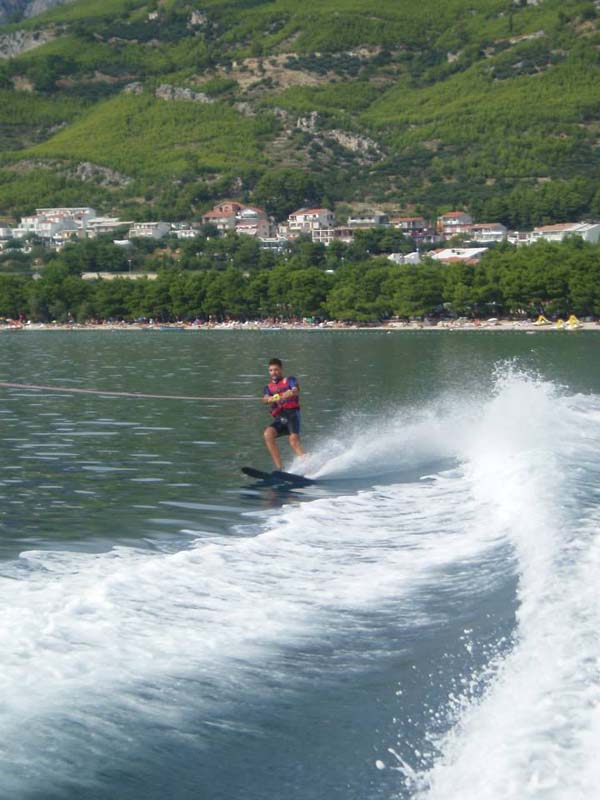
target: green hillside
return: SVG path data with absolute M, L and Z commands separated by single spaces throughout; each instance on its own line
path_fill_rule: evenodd
M 514 226 L 600 215 L 599 159 L 600 101 L 596 87 L 600 76 L 600 10 L 589 0 L 542 0 L 534 6 L 524 1 L 411 0 L 306 0 L 301 5 L 287 0 L 205 0 L 199 6 L 187 0 L 80 0 L 33 19 L 0 28 L 0 50 L 7 37 L 42 36 L 46 43 L 0 62 L 0 216 L 20 215 L 38 205 L 93 202 L 97 208 L 139 218 L 159 215 L 173 219 L 194 216 L 220 198 L 230 196 L 267 205 L 279 217 L 303 202 L 336 203 L 339 209 L 361 203 L 432 214 L 453 207 L 467 207 L 479 218 L 497 219 Z

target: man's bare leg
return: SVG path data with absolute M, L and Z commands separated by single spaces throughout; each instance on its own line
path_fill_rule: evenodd
M 303 458 L 307 456 L 301 445 L 300 438 L 298 434 L 289 434 L 289 444 L 296 456 Z
M 279 450 L 277 443 L 277 433 L 272 426 L 268 426 L 264 432 L 264 437 L 266 446 L 274 462 L 276 469 L 281 470 L 282 468 L 282 463 Z

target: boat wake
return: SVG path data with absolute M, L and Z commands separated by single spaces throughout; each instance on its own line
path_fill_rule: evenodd
M 346 492 L 242 515 L 231 536 L 205 535 L 171 553 L 122 547 L 101 554 L 31 551 L 1 566 L 0 597 L 4 611 L 0 635 L 0 658 L 4 701 L 0 709 L 1 790 L 6 795 L 69 785 L 76 773 L 78 787 L 101 786 L 105 760 L 125 771 L 147 735 L 207 748 L 215 731 L 243 730 L 245 704 L 269 704 L 274 687 L 293 694 L 320 676 L 372 669 L 390 654 L 370 630 L 382 619 L 404 633 L 443 630 L 465 604 L 484 596 L 518 576 L 517 626 L 465 680 L 465 691 L 436 709 L 437 724 L 421 732 L 431 755 L 418 754 L 414 742 L 390 741 L 390 755 L 377 766 L 398 770 L 398 790 L 405 796 L 440 798 L 592 797 L 596 778 L 593 753 L 598 732 L 598 566 L 600 400 L 592 396 L 573 396 L 548 383 L 510 371 L 499 378 L 492 397 L 446 400 L 423 411 L 388 415 L 367 430 L 348 427 L 313 456 L 314 477 L 350 482 Z

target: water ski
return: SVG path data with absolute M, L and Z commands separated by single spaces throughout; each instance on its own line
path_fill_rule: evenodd
M 242 467 L 241 471 L 249 477 L 262 481 L 267 484 L 271 485 L 304 487 L 313 485 L 317 482 L 304 476 L 279 470 L 275 470 L 271 472 L 266 472 L 250 467 Z

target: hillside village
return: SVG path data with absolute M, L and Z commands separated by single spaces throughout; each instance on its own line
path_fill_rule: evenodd
M 59 252 L 67 243 L 108 234 L 113 236 L 115 244 L 126 247 L 135 239 L 161 239 L 170 235 L 178 240 L 192 239 L 198 236 L 235 234 L 255 238 L 262 249 L 280 252 L 301 236 L 310 237 L 313 243 L 328 246 L 335 241 L 351 245 L 357 231 L 388 228 L 398 231 L 414 243 L 414 252 L 406 254 L 391 253 L 388 258 L 397 263 L 419 263 L 423 252 L 435 260 L 446 262 L 460 261 L 476 263 L 489 247 L 504 242 L 515 245 L 528 245 L 539 241 L 560 242 L 573 235 L 593 244 L 600 241 L 600 222 L 570 222 L 535 227 L 532 231 L 510 231 L 500 222 L 477 222 L 466 211 L 454 210 L 441 215 L 434 221 L 418 216 L 396 216 L 378 211 L 348 217 L 344 224 L 338 224 L 334 212 L 326 207 L 302 208 L 290 214 L 284 222 L 278 224 L 263 208 L 225 200 L 202 215 L 201 220 L 190 222 L 153 221 L 135 222 L 99 215 L 93 207 L 38 208 L 33 215 L 23 217 L 17 226 L 0 226 L 0 252 L 21 242 L 21 249 L 26 252 L 31 249 L 32 241 Z
M 230 201 L 221 203 L 192 222 L 147 221 L 142 223 L 98 215 L 93 206 L 44 208 L 1 231 L 0 320 L 41 323 L 158 320 L 163 323 L 244 324 L 327 320 L 342 324 L 371 324 L 389 320 L 507 319 L 521 321 L 541 318 L 558 321 L 575 317 L 592 322 L 600 313 L 600 223 L 580 222 L 538 227 L 528 233 L 509 231 L 495 223 L 478 223 L 463 211 L 453 211 L 435 220 L 364 211 L 339 223 L 331 209 L 319 207 L 297 209 L 277 225 L 262 208 Z

